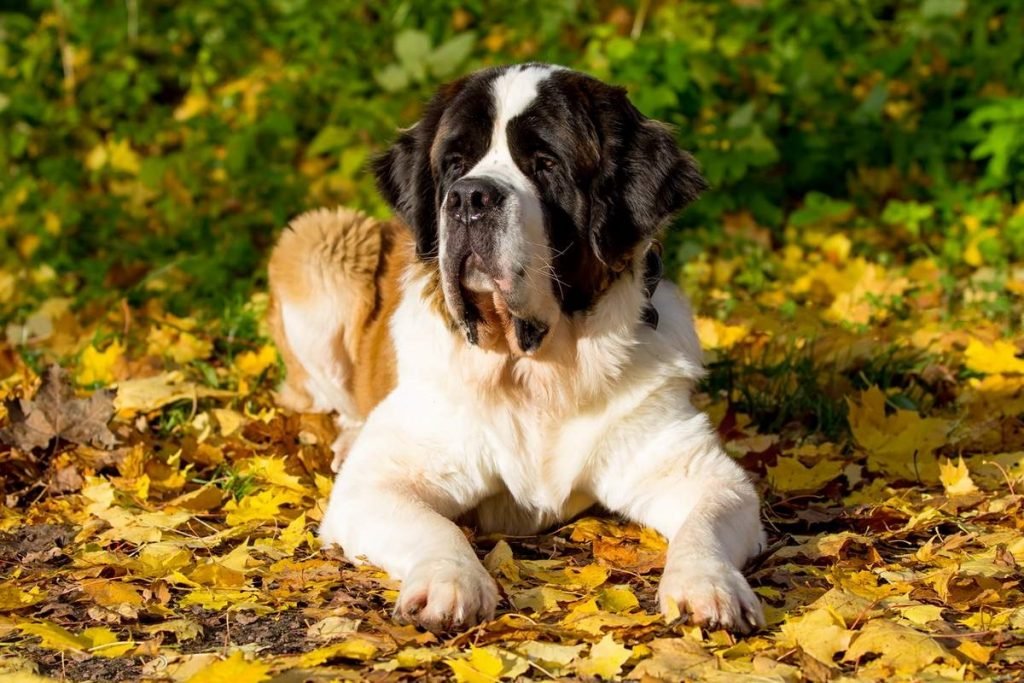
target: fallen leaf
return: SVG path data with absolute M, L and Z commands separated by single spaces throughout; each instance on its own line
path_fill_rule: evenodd
M 497 680 L 514 678 L 522 674 L 529 669 L 529 663 L 523 658 L 515 654 L 492 647 L 477 648 L 472 647 L 467 658 L 456 658 L 446 659 L 445 663 L 451 668 L 455 681 L 459 683 L 492 683 Z
M 776 465 L 767 469 L 769 481 L 773 489 L 782 493 L 809 492 L 817 491 L 823 486 L 843 473 L 846 463 L 838 460 L 824 459 L 809 467 L 805 466 L 795 457 L 780 457 Z
M 842 621 L 829 610 L 817 608 L 797 618 L 784 622 L 781 628 L 782 642 L 788 646 L 798 646 L 805 652 L 819 662 L 831 667 L 836 666 L 833 660 L 836 654 L 846 651 L 849 647 L 854 633 L 846 628 Z
M 234 392 L 211 389 L 185 380 L 184 375 L 177 370 L 149 377 L 121 381 L 116 385 L 117 393 L 113 405 L 120 415 L 128 417 L 138 413 L 149 413 L 181 400 L 196 401 L 202 398 L 228 398 L 234 396 Z
M 916 673 L 929 664 L 948 656 L 944 648 L 930 636 L 905 626 L 881 619 L 875 619 L 868 622 L 858 633 L 843 659 L 848 662 L 856 662 L 868 654 L 879 655 L 880 663 L 892 666 L 897 673 L 904 674 Z
M 963 495 L 976 492 L 978 490 L 962 457 L 958 457 L 958 462 L 954 465 L 948 458 L 940 466 L 940 480 L 945 490 L 948 495 Z
M 86 398 L 76 398 L 67 374 L 59 365 L 51 365 L 45 370 L 40 388 L 31 400 L 21 399 L 4 401 L 11 425 L 0 432 L 0 440 L 20 449 L 46 448 L 54 439 L 101 448 L 112 448 L 118 441 L 106 425 L 113 415 L 112 392 L 105 390 L 96 391 Z
M 269 666 L 257 661 L 247 661 L 244 655 L 240 650 L 236 650 L 226 659 L 211 664 L 188 679 L 188 683 L 258 683 L 269 679 Z
M 922 418 L 914 411 L 900 409 L 890 415 L 886 414 L 884 395 L 878 387 L 873 386 L 861 393 L 860 401 L 849 401 L 849 423 L 855 439 L 868 452 L 868 468 L 908 481 L 938 482 L 938 465 L 934 456 L 934 451 L 945 443 L 950 426 L 947 420 L 939 418 Z
M 1016 357 L 1017 351 L 1016 347 L 1008 341 L 996 340 L 991 344 L 986 344 L 972 337 L 965 351 L 965 363 L 968 368 L 977 372 L 989 374 L 1024 374 L 1024 359 Z
M 615 642 L 611 634 L 606 634 L 597 644 L 593 645 L 588 656 L 577 663 L 576 670 L 582 677 L 597 677 L 607 680 L 612 680 L 621 672 L 622 666 L 632 655 L 632 651 L 620 644 Z
M 79 370 L 76 376 L 76 380 L 80 385 L 109 384 L 114 381 L 114 368 L 121 359 L 125 350 L 121 343 L 115 340 L 102 353 L 93 345 L 88 346 L 82 353 L 79 363 Z
M 629 674 L 626 678 L 638 680 L 653 679 L 666 681 L 689 680 L 699 680 L 702 672 L 718 669 L 716 658 L 699 643 L 687 638 L 659 638 L 648 643 L 653 656 L 640 662 Z

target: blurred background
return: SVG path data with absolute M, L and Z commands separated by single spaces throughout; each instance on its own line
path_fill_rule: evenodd
M 854 237 L 837 248 L 865 252 L 885 264 L 928 253 L 952 280 L 985 268 L 993 316 L 1010 315 L 1012 264 L 1024 251 L 1024 4 L 1016 0 L 716 0 L 613 2 L 436 1 L 432 2 L 285 0 L 240 3 L 233 0 L 3 0 L 0 22 L 0 325 L 20 321 L 42 301 L 62 295 L 79 314 L 124 302 L 135 307 L 157 294 L 171 312 L 225 317 L 264 285 L 263 259 L 279 227 L 304 208 L 342 203 L 386 215 L 365 164 L 403 126 L 410 125 L 436 85 L 481 66 L 530 60 L 558 62 L 625 86 L 643 113 L 676 125 L 680 142 L 697 156 L 714 189 L 680 218 L 667 240 L 670 276 L 710 254 L 741 260 L 728 277 L 756 290 L 773 278 L 767 252 L 804 238 L 820 241 L 837 232 Z

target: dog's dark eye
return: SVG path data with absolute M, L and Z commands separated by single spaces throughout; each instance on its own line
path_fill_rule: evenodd
M 553 170 L 557 167 L 558 163 L 555 158 L 545 154 L 539 153 L 534 156 L 535 172 L 540 173 L 549 172 Z
M 447 172 L 460 176 L 465 173 L 466 167 L 465 159 L 460 155 L 456 154 L 452 154 L 445 157 L 444 168 Z

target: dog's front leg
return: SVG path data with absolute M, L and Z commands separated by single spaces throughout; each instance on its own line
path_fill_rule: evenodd
M 444 442 L 435 435 L 411 435 L 407 418 L 404 426 L 375 414 L 365 424 L 336 480 L 319 532 L 324 543 L 341 545 L 349 559 L 367 559 L 403 582 L 395 609 L 396 617 L 436 631 L 467 627 L 493 616 L 499 596 L 495 582 L 484 568 L 461 530 L 452 520 L 475 505 L 486 492 L 486 479 L 474 465 L 474 459 L 452 452 L 450 460 L 440 451 Z
M 660 606 L 666 617 L 689 614 L 694 623 L 744 632 L 764 625 L 762 606 L 740 570 L 763 546 L 764 536 L 759 517 L 759 501 L 755 490 L 742 469 L 725 454 L 705 417 L 693 411 L 686 419 L 673 422 L 668 428 L 658 431 L 638 431 L 635 447 L 619 449 L 605 461 L 595 486 L 599 500 L 609 508 L 657 530 L 670 540 L 664 573 L 659 588 Z

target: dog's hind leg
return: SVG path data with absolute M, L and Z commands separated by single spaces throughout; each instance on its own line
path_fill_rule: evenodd
M 288 408 L 304 412 L 336 412 L 341 435 L 334 444 L 336 467 L 368 411 L 358 404 L 353 392 L 354 372 L 360 338 L 365 332 L 367 320 L 378 299 L 376 278 L 381 260 L 382 230 L 381 223 L 358 212 L 346 209 L 329 210 L 321 209 L 299 216 L 284 230 L 272 254 L 268 268 L 272 302 L 269 322 L 272 335 L 285 363 L 287 374 L 278 391 L 278 402 Z

